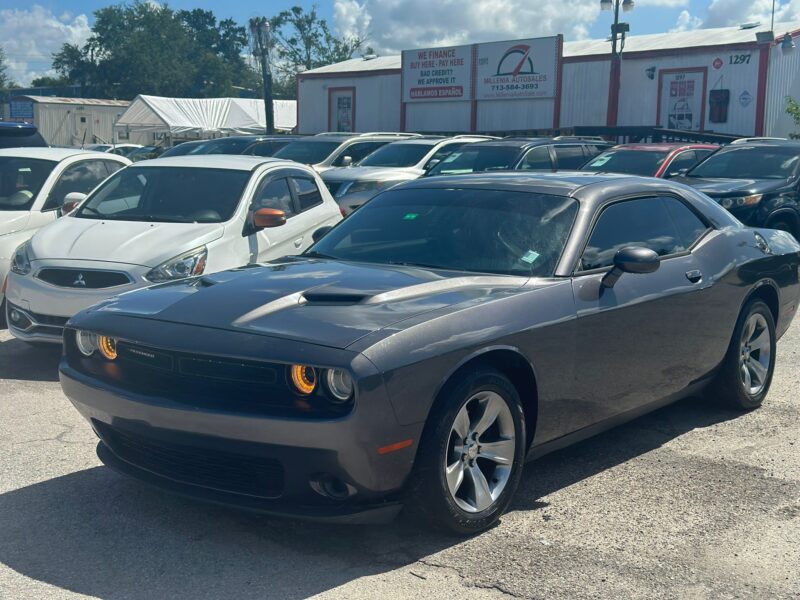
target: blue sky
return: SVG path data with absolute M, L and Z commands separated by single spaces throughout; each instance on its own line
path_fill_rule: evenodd
M 599 0 L 320 0 L 316 2 L 322 17 L 327 19 L 335 29 L 345 33 L 366 32 L 372 45 L 383 55 L 407 48 L 540 36 L 563 33 L 567 39 L 603 38 L 608 35 L 612 14 L 599 12 Z M 51 54 L 65 42 L 82 43 L 89 34 L 94 10 L 116 2 L 106 0 L 0 0 L 0 41 L 8 56 L 11 76 L 26 85 L 31 78 L 49 71 Z M 636 9 L 623 17 L 631 24 L 631 34 L 657 33 L 683 29 L 734 25 L 753 20 L 768 23 L 772 0 L 636 0 Z M 218 18 L 232 17 L 243 24 L 252 16 L 276 13 L 297 4 L 310 8 L 315 2 L 303 0 L 170 0 L 168 5 L 177 9 L 205 8 L 214 11 Z M 800 0 L 778 0 L 778 21 L 800 19 Z

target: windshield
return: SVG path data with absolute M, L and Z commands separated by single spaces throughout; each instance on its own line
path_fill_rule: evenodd
M 36 197 L 43 186 L 45 181 L 57 164 L 55 161 L 6 156 L 0 158 L 0 210 L 7 211 L 26 211 L 30 210 Z
M 786 179 L 794 174 L 800 155 L 800 148 L 794 147 L 764 146 L 753 146 L 751 147 L 727 147 L 715 153 L 687 173 L 688 177 L 709 178 L 760 179 Z
M 668 156 L 670 152 L 662 151 L 622 150 L 610 150 L 599 155 L 580 168 L 585 171 L 621 173 L 634 175 L 649 176 L 655 175 Z
M 433 144 L 407 143 L 390 143 L 376 150 L 370 154 L 359 163 L 359 166 L 382 167 L 410 167 L 415 165 L 420 162 L 425 155 L 432 149 Z
M 276 158 L 281 158 L 311 165 L 322 162 L 341 145 L 342 141 L 318 140 L 307 140 L 293 142 L 285 146 L 272 155 Z
M 441 162 L 428 171 L 428 175 L 436 175 L 457 174 L 495 170 L 506 170 L 513 169 L 518 161 L 520 152 L 519 148 L 513 147 L 468 145 L 455 151 Z
M 172 167 L 129 167 L 119 171 L 106 181 L 73 216 L 93 219 L 187 223 L 198 222 L 207 223 L 228 221 L 234 213 L 250 176 L 248 171 L 202 168 Z
M 414 189 L 385 191 L 355 212 L 312 247 L 309 253 L 336 259 L 385 264 L 413 265 L 463 271 L 528 276 L 551 276 L 566 241 L 578 208 L 577 200 L 558 196 L 480 189 Z

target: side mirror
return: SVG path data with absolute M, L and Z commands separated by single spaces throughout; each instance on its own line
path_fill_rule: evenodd
M 668 173 L 665 178 L 670 178 L 678 176 L 682 176 L 686 174 L 687 173 L 689 169 L 687 168 L 683 168 L 676 171 L 668 172 Z
M 342 166 L 344 167 L 348 167 L 352 166 L 353 162 L 353 160 L 351 156 L 344 156 L 342 160 Z
M 257 209 L 253 214 L 253 226 L 256 231 L 268 228 L 273 228 L 281 226 L 286 223 L 286 216 L 284 212 L 278 209 L 266 208 Z
M 70 192 L 65 197 L 61 207 L 61 215 L 64 216 L 75 210 L 86 198 L 87 194 L 76 192 Z
M 602 278 L 601 285 L 606 288 L 613 288 L 623 273 L 642 274 L 651 273 L 657 270 L 660 265 L 660 258 L 656 252 L 647 248 L 636 246 L 630 246 L 619 249 L 614 257 L 614 267 Z
M 324 226 L 317 229 L 312 233 L 312 238 L 314 243 L 318 242 L 322 238 L 329 233 L 333 226 Z
M 440 159 L 432 159 L 425 165 L 424 169 L 426 172 L 431 170 L 434 167 L 441 162 Z

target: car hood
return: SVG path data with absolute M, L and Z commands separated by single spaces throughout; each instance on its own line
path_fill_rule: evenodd
M 690 186 L 712 197 L 743 196 L 741 195 L 762 194 L 779 190 L 789 185 L 785 179 L 708 179 L 682 176 L 671 179 L 671 181 L 682 183 Z
M 97 305 L 94 310 L 169 322 L 260 334 L 338 348 L 347 348 L 365 335 L 426 312 L 435 311 L 466 302 L 479 302 L 519 292 L 529 280 L 523 277 L 470 275 L 411 267 L 342 262 L 297 257 L 259 266 L 250 266 L 132 292 Z
M 154 267 L 177 255 L 220 238 L 224 232 L 224 224 L 169 223 L 122 221 L 64 217 L 39 230 L 31 241 L 32 260 L 56 259 L 61 260 L 87 260 L 131 264 Z
M 403 181 L 418 178 L 424 174 L 423 169 L 412 167 L 343 167 L 329 169 L 323 173 L 322 177 L 324 181 L 350 181 L 361 180 L 370 181 L 374 180 L 379 181 L 388 181 L 392 180 Z
M 0 236 L 17 232 L 24 229 L 26 226 L 30 217 L 30 213 L 27 211 L 0 211 Z

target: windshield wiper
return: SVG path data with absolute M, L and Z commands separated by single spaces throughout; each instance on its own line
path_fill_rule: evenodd
M 425 268 L 441 270 L 448 270 L 453 271 L 468 272 L 468 270 L 451 267 L 440 265 L 429 264 L 416 262 L 404 261 L 386 261 L 385 265 L 386 264 L 397 266 L 403 266 Z
M 311 258 L 329 259 L 336 260 L 341 260 L 337 258 L 337 257 L 322 253 L 315 251 L 307 251 L 301 255 L 302 257 Z

